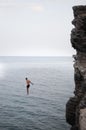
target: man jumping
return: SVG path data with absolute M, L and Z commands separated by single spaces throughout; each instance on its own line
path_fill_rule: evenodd
M 27 85 L 26 86 L 27 90 L 27 94 L 29 94 L 29 92 L 30 84 L 34 85 L 33 84 L 28 78 L 24 78 L 26 79 L 26 83 Z

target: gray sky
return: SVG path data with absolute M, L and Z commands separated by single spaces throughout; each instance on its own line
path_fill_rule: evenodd
M 72 6 L 77 5 L 84 5 L 86 4 L 86 0 L 37 0 L 0 0 L 0 56 L 59 56 L 59 55 L 63 56 L 70 55 L 70 56 L 75 53 L 74 49 L 71 47 L 70 38 L 70 34 L 73 27 L 74 26 L 70 23 L 73 19 L 73 15 Z

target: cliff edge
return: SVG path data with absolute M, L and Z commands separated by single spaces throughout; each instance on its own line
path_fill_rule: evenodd
M 71 130 L 86 130 L 86 6 L 74 6 L 73 9 L 74 16 L 74 20 L 72 21 L 72 25 L 73 24 L 75 28 L 72 29 L 71 34 L 71 40 L 72 46 L 75 50 L 76 48 L 76 55 L 73 55 L 74 59 L 74 78 L 75 84 L 74 97 L 71 97 L 67 103 L 66 106 L 66 120 L 71 126 Z

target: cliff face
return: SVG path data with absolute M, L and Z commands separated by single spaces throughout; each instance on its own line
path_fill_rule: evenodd
M 73 19 L 72 24 L 76 27 L 72 29 L 71 34 L 71 40 L 72 46 L 75 50 L 76 48 L 76 55 L 73 56 L 75 61 L 74 66 L 74 76 L 75 84 L 74 97 L 71 97 L 67 103 L 66 106 L 66 119 L 68 123 L 72 126 L 71 129 L 72 130 L 86 130 L 86 6 L 75 6 L 73 7 L 74 17 L 74 21 Z

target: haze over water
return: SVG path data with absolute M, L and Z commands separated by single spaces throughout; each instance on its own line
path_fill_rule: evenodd
M 70 96 L 72 96 L 73 89 L 74 85 L 73 78 L 73 59 L 70 57 L 0 57 L 0 130 L 69 130 L 70 126 L 66 123 L 65 118 L 65 105 Z M 27 77 L 35 84 L 30 86 L 30 93 L 28 96 L 26 93 L 26 88 L 25 77 Z

